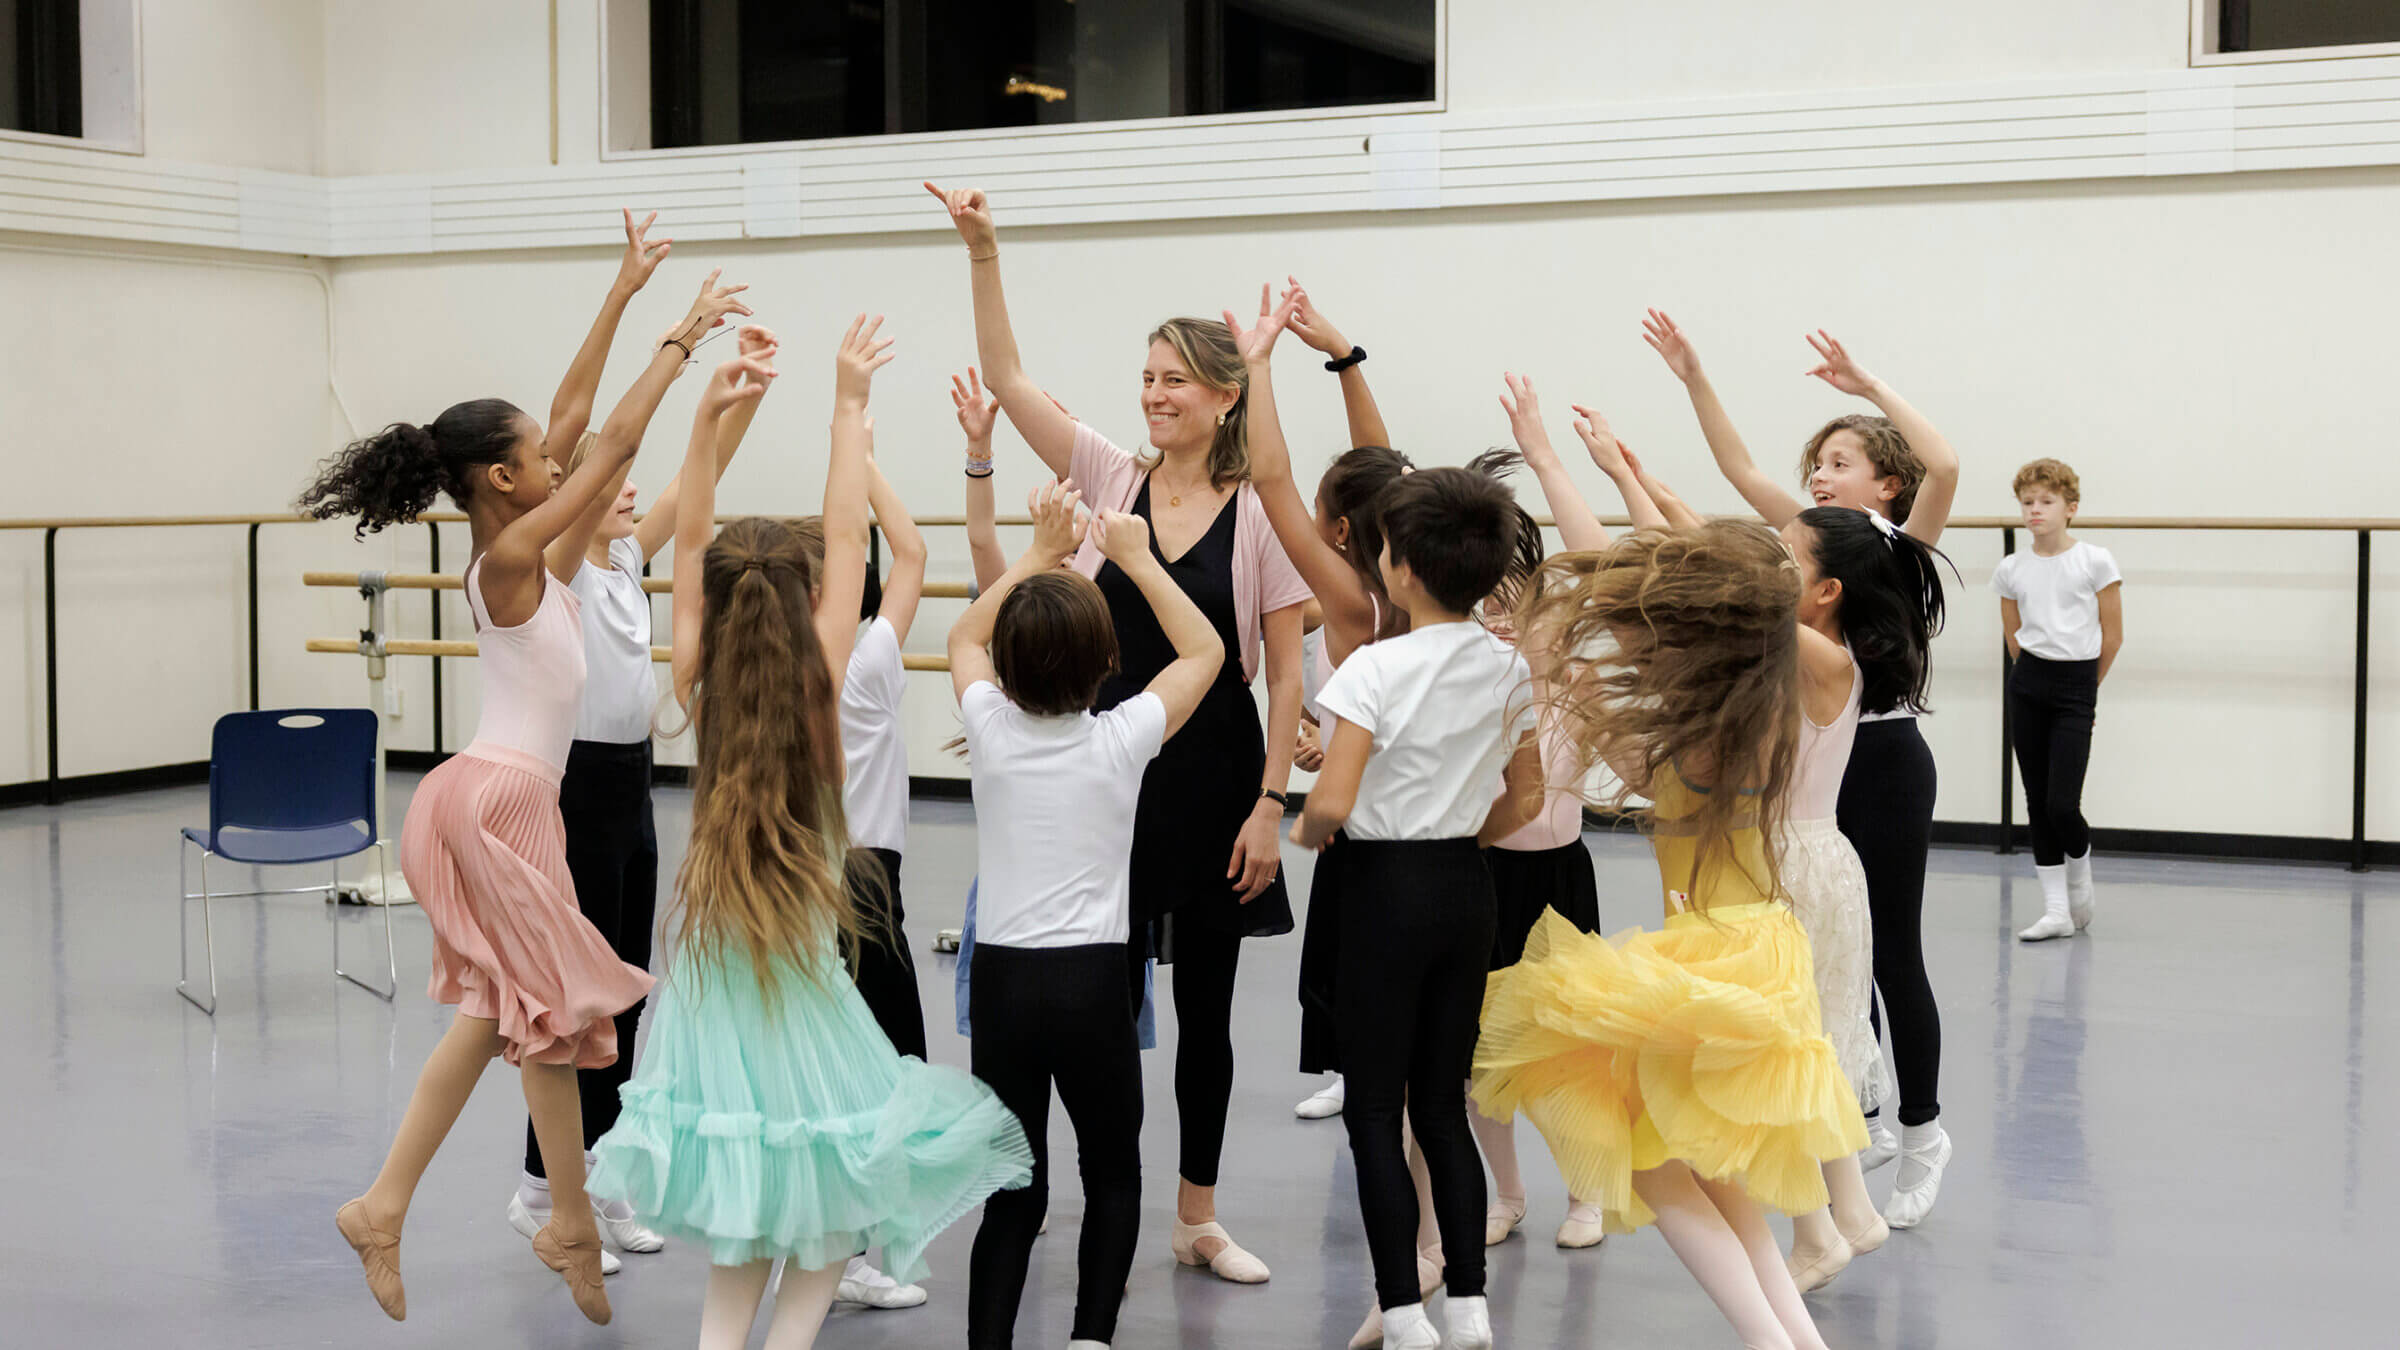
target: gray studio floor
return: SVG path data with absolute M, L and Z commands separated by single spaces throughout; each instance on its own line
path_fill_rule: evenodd
M 2400 875 L 2103 859 L 2101 919 L 2091 939 L 2024 950 L 2009 935 L 2038 905 L 2022 860 L 1937 852 L 1926 922 L 1946 1024 L 1945 1117 L 1959 1149 L 1937 1212 L 1812 1300 L 1835 1347 L 2390 1345 L 2391 1215 L 2399 1211 Z M 449 1015 L 424 997 L 427 929 L 414 908 L 397 911 L 403 995 L 392 1009 L 326 975 L 329 921 L 360 954 L 380 917 L 294 898 L 222 904 L 218 932 L 224 1002 L 213 1022 L 175 997 L 175 827 L 204 816 L 198 788 L 0 813 L 1 1080 L 9 1095 L 0 1170 L 0 1344 L 31 1347 L 670 1346 L 692 1342 L 705 1268 L 689 1247 L 626 1260 L 611 1328 L 590 1328 L 502 1217 L 522 1143 L 515 1074 L 493 1070 L 421 1190 L 404 1247 L 412 1320 L 396 1327 L 376 1313 L 330 1215 L 374 1174 L 418 1067 Z M 1294 1120 L 1294 937 L 1254 945 L 1244 972 L 1222 1217 L 1276 1272 L 1266 1287 L 1234 1287 L 1174 1266 L 1167 1250 L 1174 1132 L 1167 1051 L 1148 1056 L 1147 1222 L 1119 1346 L 1340 1347 L 1364 1310 L 1369 1280 L 1340 1123 Z M 1732 1338 L 1654 1232 L 1567 1254 L 1549 1243 L 1564 1201 L 1531 1130 L 1523 1136 L 1534 1207 L 1523 1234 L 1492 1253 L 1492 1313 L 1504 1346 L 1719 1346 Z M 920 802 L 904 877 L 936 1060 L 964 1066 L 967 1044 L 951 1033 L 951 963 L 921 953 L 934 928 L 956 924 L 974 851 L 968 807 Z M 931 1304 L 905 1312 L 837 1311 L 820 1345 L 911 1348 L 962 1342 L 968 1220 L 937 1243 Z M 1066 1340 L 1078 1198 L 1068 1166 L 1035 1265 L 1018 1343 L 1053 1348 Z M 1609 927 L 1655 919 L 1655 882 L 1637 841 L 1594 838 Z M 660 832 L 676 862 L 688 798 L 662 789 Z M 1053 1157 L 1071 1157 L 1070 1134 L 1054 1112 Z

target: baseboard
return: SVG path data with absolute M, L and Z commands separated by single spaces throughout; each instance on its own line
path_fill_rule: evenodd
M 61 800 L 75 800 L 208 782 L 209 766 L 207 761 L 190 762 L 60 778 L 58 786 Z M 49 785 L 46 779 L 0 786 L 0 808 L 44 804 L 48 799 Z

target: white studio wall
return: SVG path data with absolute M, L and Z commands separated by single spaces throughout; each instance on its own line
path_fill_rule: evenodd
M 2076 464 L 2092 515 L 2383 515 L 2400 496 L 2384 314 L 2400 285 L 2400 167 L 1727 195 L 1044 225 L 995 185 L 1006 277 L 1027 364 L 1069 408 L 1130 445 L 1143 332 L 1163 316 L 1245 306 L 1261 282 L 1295 274 L 1373 358 L 1368 367 L 1396 439 L 1422 462 L 1453 463 L 1508 436 L 1494 398 L 1504 368 L 1537 377 L 1563 439 L 1569 399 L 1605 406 L 1622 434 L 1705 511 L 1742 509 L 1711 471 L 1681 390 L 1637 337 L 1644 305 L 1668 307 L 1689 330 L 1761 460 L 1779 464 L 1847 400 L 1806 378 L 1805 331 L 1827 327 L 1945 428 L 1966 460 L 1961 514 L 2010 515 L 2009 475 L 2040 453 Z M 0 339 L 19 377 L 0 406 L 11 446 L 106 445 L 109 492 L 62 460 L 33 466 L 15 515 L 275 510 L 346 433 L 327 376 L 362 430 L 496 393 L 540 414 L 613 273 L 614 205 L 663 208 L 660 227 L 683 241 L 624 323 L 603 406 L 710 267 L 723 264 L 785 338 L 784 373 L 722 495 L 726 509 L 813 511 L 823 466 L 831 345 L 853 312 L 887 312 L 902 355 L 877 385 L 878 455 L 916 512 L 954 516 L 962 507 L 947 377 L 973 360 L 964 260 L 934 201 L 895 181 L 889 221 L 846 233 L 740 240 L 741 223 L 668 183 L 741 166 L 740 153 L 626 163 L 603 158 L 601 5 L 558 5 L 558 164 L 550 170 L 552 35 L 542 6 L 232 4 L 145 8 L 150 153 L 407 194 L 439 174 L 540 175 L 555 199 L 589 199 L 591 246 L 495 247 L 443 233 L 429 251 L 302 264 L 328 283 L 332 318 L 315 279 L 212 266 L 236 256 L 166 248 L 155 258 L 59 258 L 57 237 L 0 236 L 0 282 L 33 313 L 107 313 L 138 330 L 132 387 L 102 375 L 117 319 L 76 345 L 20 329 Z M 2088 807 L 2096 825 L 2330 837 L 2348 832 L 2354 541 L 2350 535 L 2096 533 L 2126 567 L 2128 646 L 2105 694 Z M 1449 8 L 1444 85 L 1450 113 L 2184 71 L 2189 5 L 2170 0 L 2102 8 L 2049 0 L 2005 14 L 1876 0 L 1841 21 L 1752 0 L 1710 0 L 1666 12 L 1565 4 Z M 61 595 L 70 773 L 200 758 L 209 719 L 240 700 L 241 543 L 235 532 L 75 540 Z M 1957 531 L 1944 544 L 1960 569 L 1926 729 L 1942 768 L 1942 820 L 1998 819 L 1997 531 Z M 301 653 L 301 638 L 353 633 L 364 611 L 354 595 L 299 587 L 302 568 L 423 567 L 423 527 L 352 545 L 338 528 L 268 531 L 263 687 L 269 703 L 364 699 L 362 661 Z M 25 657 L 0 671 L 0 780 L 41 776 L 39 536 L 0 534 L 0 625 L 26 636 Z M 1294 341 L 1278 388 L 1304 473 L 1344 445 L 1338 398 Z M 2397 540 L 2378 569 L 2374 743 L 2400 746 Z M 913 772 L 960 778 L 946 680 L 917 675 L 909 693 Z M 698 371 L 662 407 L 634 476 L 650 496 L 680 460 Z M 428 663 L 394 658 L 395 747 L 431 745 Z M 445 743 L 463 745 L 475 719 L 472 668 L 450 662 Z M 998 484 L 1004 513 L 1020 504 L 1040 467 L 1004 430 Z M 233 41 L 278 78 L 211 83 L 197 74 Z M 967 579 L 961 531 L 933 529 L 935 580 Z M 122 669 L 174 671 L 173 693 L 130 697 L 109 682 Z M 935 652 L 957 603 L 928 602 L 909 647 Z M 2400 792 L 2371 794 L 2370 836 L 2400 839 Z M 424 596 L 395 597 L 396 637 L 426 634 Z M 963 169 L 1011 150 L 1006 137 L 957 151 Z M 445 529 L 444 567 L 464 564 L 465 528 Z M 16 188 L 0 162 L 0 222 Z M 444 636 L 469 627 L 452 596 Z M 1604 513 L 1606 480 L 1579 475 Z

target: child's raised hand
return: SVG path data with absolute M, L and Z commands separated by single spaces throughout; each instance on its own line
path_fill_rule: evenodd
M 717 367 L 701 395 L 698 414 L 701 418 L 713 418 L 739 403 L 761 397 L 778 373 L 770 363 L 775 350 L 770 347 L 761 355 L 741 354 Z
M 1520 450 L 1529 461 L 1553 454 L 1544 424 L 1537 393 L 1531 378 L 1504 372 L 1504 381 L 1509 392 L 1500 396 L 1500 401 L 1509 419 L 1512 434 Z
M 1285 293 L 1287 298 L 1296 297 L 1297 303 L 1289 320 L 1289 329 L 1311 348 L 1337 359 L 1348 356 L 1354 347 L 1313 305 L 1313 301 L 1296 278 L 1286 276 L 1289 287 Z
M 1297 289 L 1287 291 L 1279 303 L 1273 299 L 1270 285 L 1261 285 L 1261 306 L 1256 324 L 1248 330 L 1242 328 L 1233 311 L 1227 310 L 1222 312 L 1237 351 L 1246 365 L 1257 366 L 1268 362 L 1277 339 L 1288 324 L 1303 296 Z
M 971 255 L 985 255 L 996 249 L 996 230 L 985 193 L 977 189 L 958 189 L 944 190 L 926 181 L 925 188 L 943 203 Z
M 779 338 L 770 330 L 760 325 L 742 325 L 737 331 L 736 338 L 739 350 L 744 356 L 755 356 L 763 352 L 770 354 L 779 347 Z
M 629 208 L 622 208 L 627 244 L 620 265 L 616 288 L 628 295 L 640 291 L 671 250 L 671 237 L 650 238 L 647 232 L 656 219 L 658 213 L 652 212 L 637 225 L 632 218 Z
M 1084 525 L 1077 513 L 1083 496 L 1069 480 L 1059 480 L 1034 489 L 1028 496 L 1028 512 L 1034 524 L 1034 549 L 1044 555 L 1061 561 L 1074 553 L 1081 543 Z
M 1150 534 L 1147 521 L 1138 515 L 1120 512 L 1100 512 L 1094 518 L 1095 538 L 1102 555 L 1123 569 L 1130 569 L 1148 557 Z
M 1658 353 L 1678 379 L 1688 384 L 1701 374 L 1701 365 L 1696 350 L 1670 316 L 1657 309 L 1649 309 L 1644 322 L 1644 340 Z
M 1613 479 L 1631 471 L 1627 455 L 1602 414 L 1584 405 L 1571 405 L 1578 416 L 1574 427 L 1596 466 Z
M 876 337 L 884 316 L 859 314 L 852 322 L 837 352 L 836 409 L 862 410 L 867 405 L 873 373 L 894 358 L 890 349 L 896 339 Z
M 746 282 L 720 286 L 718 282 L 722 268 L 712 270 L 703 282 L 683 324 L 679 325 L 674 335 L 688 342 L 695 341 L 701 334 L 724 324 L 727 314 L 751 315 L 753 311 L 736 297 L 748 288 Z
M 1869 397 L 1880 382 L 1856 362 L 1839 342 L 1822 329 L 1815 334 L 1807 336 L 1807 340 L 1820 358 L 1820 363 L 1805 373 L 1822 380 L 1843 393 L 1861 397 Z
M 996 398 L 988 396 L 981 385 L 977 368 L 970 366 L 963 381 L 954 374 L 951 394 L 959 423 L 970 444 L 988 444 L 993 434 L 1000 405 Z

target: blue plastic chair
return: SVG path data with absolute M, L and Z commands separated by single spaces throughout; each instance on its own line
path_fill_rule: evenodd
M 330 903 L 339 897 L 339 867 L 328 885 L 214 894 L 208 884 L 208 863 L 213 857 L 246 864 L 281 866 L 334 862 L 374 848 L 388 897 L 388 861 L 376 827 L 376 717 L 364 709 L 291 709 L 228 714 L 217 720 L 213 730 L 209 788 L 209 823 L 205 831 L 184 827 L 179 844 L 179 994 L 212 1017 L 218 1004 L 211 901 L 219 897 L 324 893 Z M 202 901 L 208 968 L 208 1002 L 202 1003 L 188 988 L 188 901 Z M 384 908 L 388 983 L 379 989 L 342 969 L 339 920 L 334 923 L 334 975 L 390 1002 L 398 984 L 389 905 Z M 189 844 L 201 847 L 201 891 L 191 893 L 188 883 Z

